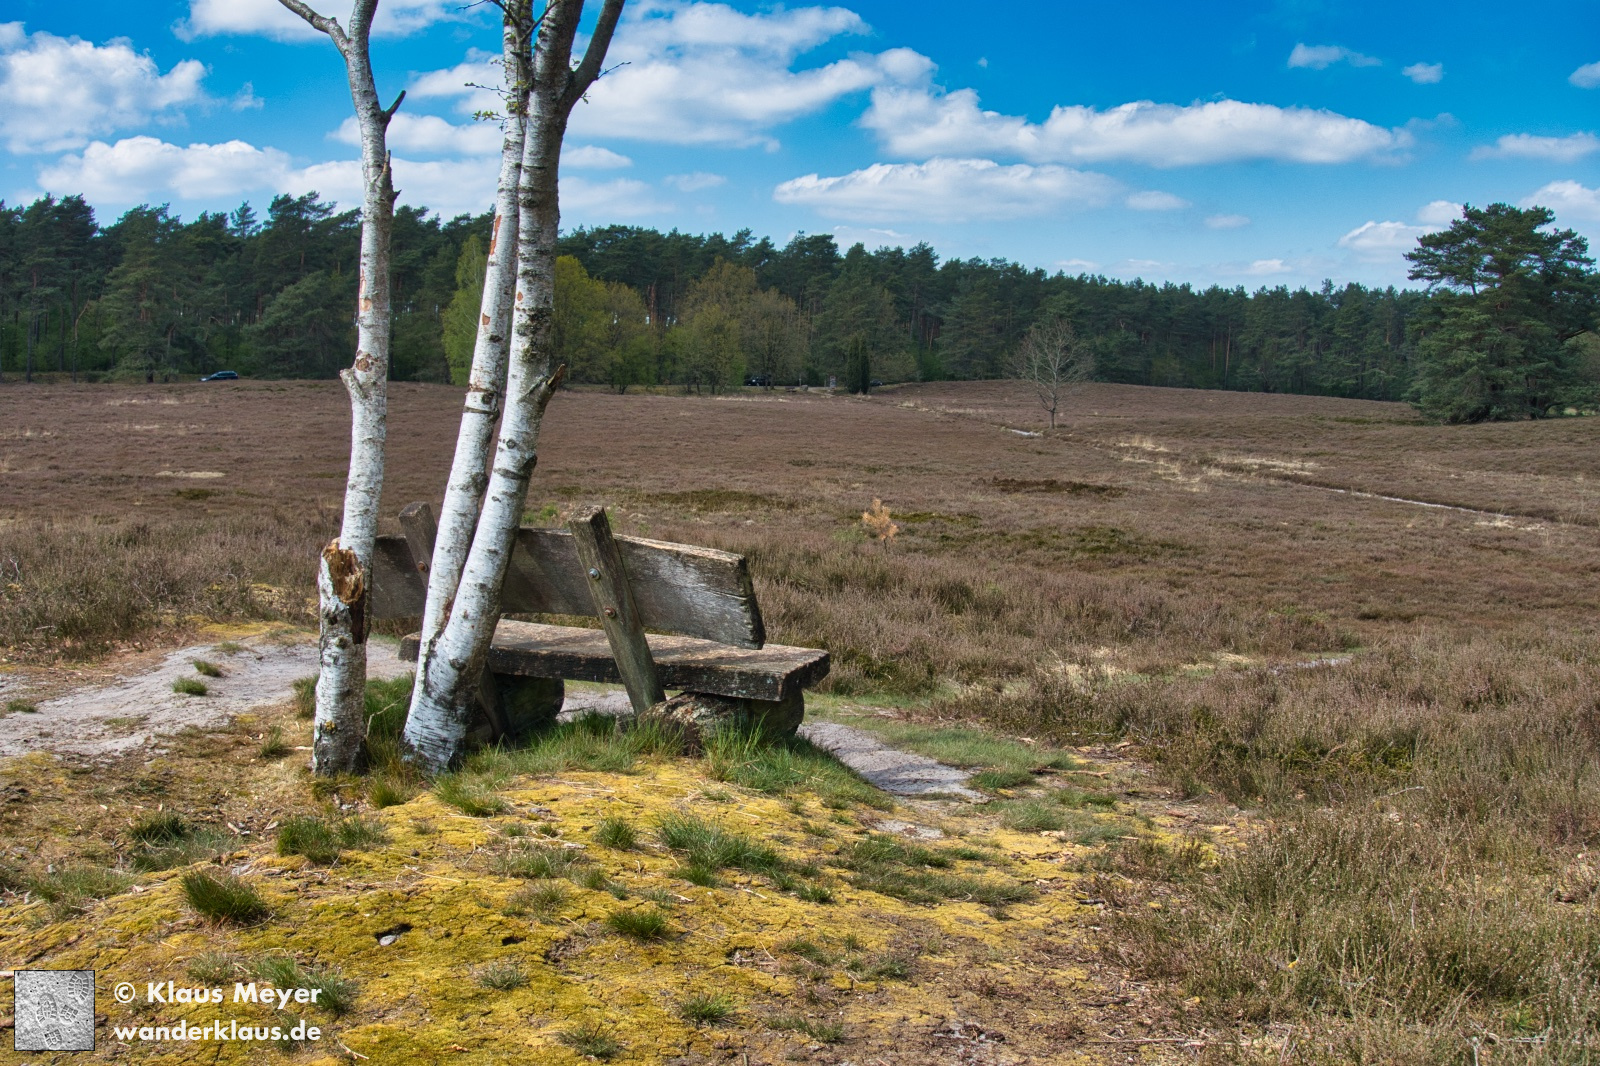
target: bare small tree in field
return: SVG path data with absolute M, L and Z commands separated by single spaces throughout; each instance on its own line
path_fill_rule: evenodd
M 1055 429 L 1059 407 L 1064 399 L 1093 377 L 1094 355 L 1077 336 L 1070 322 L 1058 315 L 1036 323 L 1028 332 L 1014 357 L 1013 376 L 1029 385 L 1050 417 L 1050 428 Z
M 372 564 L 385 463 L 387 394 L 391 330 L 391 240 L 395 197 L 386 138 L 387 127 L 404 94 L 385 109 L 376 91 L 369 50 L 370 29 L 379 0 L 355 0 L 347 26 L 317 12 L 300 0 L 279 0 L 284 6 L 330 38 L 343 59 L 360 135 L 363 187 L 357 304 L 357 350 L 352 365 L 340 372 L 352 404 L 352 439 L 340 534 L 323 549 L 319 571 L 320 669 L 316 692 L 313 768 L 321 776 L 354 771 L 362 756 L 365 735 L 363 709 L 367 664 L 367 586 Z

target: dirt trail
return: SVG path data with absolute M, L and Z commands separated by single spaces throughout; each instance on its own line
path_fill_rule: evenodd
M 217 729 L 235 717 L 290 698 L 292 681 L 318 672 L 316 640 L 299 634 L 289 637 L 259 638 L 242 642 L 236 651 L 220 650 L 218 644 L 195 645 L 170 652 L 158 665 L 119 677 L 110 683 L 75 689 L 63 695 L 37 701 L 35 713 L 19 712 L 0 717 L 0 758 L 40 752 L 96 757 L 120 755 L 151 743 L 159 749 L 165 739 L 190 728 Z M 410 671 L 411 665 L 396 658 L 394 644 L 373 642 L 368 676 L 385 679 Z M 203 697 L 174 693 L 173 683 L 182 677 L 203 681 L 208 692 Z M 196 659 L 216 664 L 223 672 L 222 678 L 201 677 L 192 665 Z M 20 695 L 20 678 L 6 678 L 0 696 Z

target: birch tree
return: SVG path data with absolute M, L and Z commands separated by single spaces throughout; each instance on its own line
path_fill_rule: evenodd
M 367 665 L 367 576 L 371 571 L 384 469 L 388 368 L 391 336 L 390 251 L 395 193 L 386 141 L 387 124 L 405 96 L 403 91 L 390 108 L 383 108 L 377 93 L 369 55 L 370 30 L 378 0 L 355 0 L 347 28 L 298 0 L 279 0 L 287 8 L 330 38 L 342 57 L 360 134 L 363 198 L 357 297 L 357 350 L 351 366 L 340 372 L 351 401 L 352 423 L 351 448 L 340 533 L 321 552 L 318 580 L 320 625 L 320 672 L 317 685 L 312 768 L 321 776 L 356 770 L 363 753 L 364 728 L 363 706 Z
M 572 66 L 573 45 L 584 6 L 583 0 L 549 0 L 538 21 L 525 72 L 528 81 L 520 170 L 517 179 L 516 262 L 504 410 L 492 462 L 461 460 L 468 475 L 484 469 L 482 503 L 451 597 L 435 599 L 434 580 L 442 591 L 453 583 L 438 570 L 456 571 L 454 560 L 464 547 L 466 523 L 452 520 L 448 534 L 442 524 L 431 572 L 427 611 L 433 614 L 438 635 L 422 646 L 404 739 L 413 758 L 429 770 L 443 769 L 458 759 L 499 613 L 500 593 L 524 507 L 544 412 L 565 368 L 556 362 L 552 336 L 556 245 L 559 223 L 558 170 L 561 145 L 571 110 L 599 75 L 624 2 L 605 0 L 581 62 Z M 470 391 L 464 423 L 478 421 Z M 460 508 L 474 496 L 470 480 L 462 486 Z M 476 439 L 479 428 L 463 425 L 460 437 Z M 486 309 L 479 323 L 489 325 L 495 319 Z M 502 157 L 514 154 L 509 135 Z M 458 440 L 458 460 L 467 441 Z M 509 166 L 503 157 L 502 181 Z

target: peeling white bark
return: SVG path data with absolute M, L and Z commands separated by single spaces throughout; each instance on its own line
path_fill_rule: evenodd
M 320 628 L 320 673 L 317 687 L 313 747 L 313 772 L 323 776 L 359 770 L 364 740 L 363 704 L 366 675 L 366 576 L 371 570 L 383 478 L 386 437 L 387 381 L 391 337 L 390 255 L 394 194 L 385 131 L 399 100 L 387 110 L 380 106 L 369 57 L 369 31 L 378 0 L 355 0 L 347 29 L 298 0 L 279 0 L 287 8 L 330 37 L 342 56 L 360 133 L 364 191 L 360 245 L 356 353 L 352 365 L 340 372 L 351 401 L 352 423 L 351 449 L 340 534 L 323 552 L 319 570 Z
M 527 122 L 529 19 L 526 4 L 506 9 L 503 56 L 508 85 L 504 143 L 480 316 L 463 413 L 428 576 L 415 690 L 426 689 L 433 661 L 432 650 L 443 628 L 456 595 L 481 512 L 483 496 L 488 482 L 488 463 L 504 395 L 517 273 L 518 196 Z
M 404 737 L 413 758 L 432 771 L 446 768 L 459 758 L 478 684 L 499 615 L 500 594 L 536 457 L 543 412 L 565 368 L 556 365 L 552 342 L 554 267 L 559 223 L 558 168 L 560 149 L 570 111 L 597 76 L 623 6 L 623 0 L 605 0 L 582 62 L 575 70 L 571 65 L 572 48 L 584 0 L 549 0 L 539 21 L 532 61 L 532 83 L 518 192 L 517 267 L 505 409 L 481 513 L 454 600 L 443 608 L 443 626 L 420 669 Z

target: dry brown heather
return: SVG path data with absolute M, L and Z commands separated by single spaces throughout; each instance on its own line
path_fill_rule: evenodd
M 748 552 L 774 640 L 830 647 L 837 693 L 901 697 L 918 714 L 983 718 L 1011 730 L 1075 743 L 1126 735 L 1180 784 L 1263 810 L 1262 831 L 1251 846 L 1210 862 L 1202 849 L 1128 848 L 1100 877 L 1109 948 L 1171 988 L 1174 1031 L 1273 1033 L 1263 1062 L 1422 1062 L 1593 1061 L 1600 1024 L 1600 693 L 1595 602 L 1600 516 L 1600 420 L 1586 419 L 1471 427 L 1427 426 L 1398 404 L 1109 386 L 1085 388 L 1056 432 L 1040 435 L 1045 415 L 1013 384 L 907 386 L 864 399 L 781 393 L 702 398 L 565 393 L 552 406 L 529 513 L 549 519 L 579 499 L 609 502 L 622 530 Z M 334 528 L 347 414 L 336 384 L 0 389 L 2 642 L 20 659 L 87 651 L 184 625 L 185 616 L 295 615 L 308 595 L 313 550 Z M 393 386 L 387 511 L 441 493 L 459 397 L 444 387 Z M 902 528 L 887 549 L 865 541 L 859 514 L 879 496 Z M 1330 492 L 1335 487 L 1495 512 L 1487 515 Z M 1202 1054 L 1250 1060 L 1255 1052 L 1213 1043 Z

